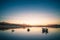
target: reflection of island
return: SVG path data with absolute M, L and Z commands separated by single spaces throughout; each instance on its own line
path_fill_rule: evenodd
M 47 34 L 48 33 L 48 29 L 46 28 L 42 28 L 42 33 L 46 33 Z
M 31 30 L 28 28 L 27 31 L 28 32 Z
M 16 30 L 11 30 L 13 32 Z

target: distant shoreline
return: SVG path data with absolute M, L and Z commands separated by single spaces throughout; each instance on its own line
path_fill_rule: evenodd
M 47 27 L 56 28 L 60 28 L 60 25 L 55 24 L 53 25 L 32 25 L 20 24 L 13 24 L 2 22 L 0 22 L 0 30 L 6 29 L 10 29 L 21 28 L 32 27 Z

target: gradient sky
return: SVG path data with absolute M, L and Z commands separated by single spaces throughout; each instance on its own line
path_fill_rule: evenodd
M 24 24 L 31 24 L 32 25 L 37 24 L 41 25 L 52 24 L 60 24 L 60 19 L 59 15 L 60 17 L 59 10 L 60 10 L 59 1 L 57 0 L 0 0 L 0 5 L 1 3 L 0 9 L 0 13 L 1 11 L 0 16 L 0 22 L 7 22 L 11 23 Z

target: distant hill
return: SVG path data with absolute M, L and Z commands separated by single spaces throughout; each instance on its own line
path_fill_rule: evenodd
M 0 22 L 0 29 L 7 29 L 16 28 L 20 28 L 31 27 L 51 27 L 56 28 L 60 28 L 60 25 L 55 24 L 45 25 L 32 25 L 20 24 L 15 24 L 4 22 Z
M 51 27 L 56 28 L 60 28 L 60 25 L 58 24 L 53 24 L 49 25 L 46 25 L 46 27 Z
M 49 27 L 56 28 L 60 28 L 60 25 L 58 24 L 50 24 L 48 25 L 33 25 L 31 26 L 40 27 Z
M 0 22 L 0 29 L 5 29 L 16 28 L 22 28 L 30 26 L 31 25 L 21 24 L 15 24 L 4 22 Z

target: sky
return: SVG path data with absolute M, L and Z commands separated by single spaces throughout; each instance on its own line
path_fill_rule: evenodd
M 6 22 L 20 24 L 24 24 L 37 25 L 41 25 L 54 24 L 60 24 L 60 16 L 59 11 L 60 13 L 59 9 L 60 10 L 59 0 L 0 0 L 0 22 Z

